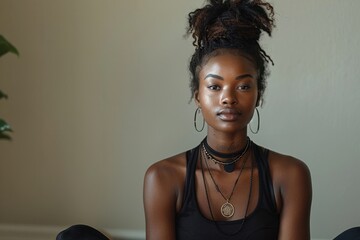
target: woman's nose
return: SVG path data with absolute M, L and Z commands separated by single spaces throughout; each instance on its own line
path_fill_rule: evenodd
M 222 93 L 221 103 L 224 105 L 233 105 L 238 103 L 235 92 L 231 90 L 224 90 L 223 95 Z

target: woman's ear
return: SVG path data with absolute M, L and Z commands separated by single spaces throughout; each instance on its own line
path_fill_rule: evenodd
M 195 103 L 198 107 L 202 107 L 200 105 L 199 94 L 199 90 L 195 90 L 194 95 L 194 99 Z
M 259 90 L 258 93 L 256 104 L 256 107 L 261 107 L 262 105 L 262 101 L 261 96 Z

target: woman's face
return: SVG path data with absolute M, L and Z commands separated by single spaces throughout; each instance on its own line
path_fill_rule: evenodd
M 195 100 L 197 104 L 201 109 L 210 131 L 216 131 L 234 133 L 240 131 L 246 131 L 247 125 L 253 116 L 254 110 L 257 105 L 258 98 L 257 77 L 257 72 L 253 63 L 246 57 L 239 55 L 233 54 L 229 52 L 212 57 L 204 64 L 199 73 L 199 89 L 195 93 Z

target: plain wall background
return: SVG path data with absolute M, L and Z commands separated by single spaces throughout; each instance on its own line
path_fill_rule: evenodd
M 203 0 L 78 0 L 51 1 L 43 0 L 0 0 L 0 32 L 20 50 L 21 58 L 9 54 L 0 59 L 0 88 L 10 96 L 9 101 L 0 101 L 0 115 L 14 127 L 13 142 L 0 141 L 0 223 L 9 224 L 66 225 L 82 222 L 108 228 L 144 230 L 144 221 L 142 205 L 142 183 L 145 170 L 153 162 L 188 149 L 198 144 L 205 135 L 194 132 L 192 120 L 195 108 L 193 103 L 188 104 L 189 97 L 187 63 L 192 52 L 191 39 L 183 39 L 187 13 L 202 5 Z M 264 37 L 263 47 L 276 63 L 269 76 L 264 108 L 260 110 L 262 122 L 259 134 L 251 137 L 258 143 L 277 151 L 295 156 L 305 161 L 311 170 L 313 182 L 312 237 L 330 238 L 346 228 L 360 224 L 360 190 L 358 186 L 360 179 L 359 109 L 360 67 L 360 33 L 357 26 L 360 22 L 360 0 L 324 0 L 286 1 L 274 0 L 277 24 L 272 38 Z

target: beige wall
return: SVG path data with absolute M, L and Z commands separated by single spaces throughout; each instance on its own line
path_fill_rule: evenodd
M 64 225 L 82 222 L 107 228 L 143 230 L 142 189 L 143 174 L 148 165 L 160 159 L 195 146 L 205 135 L 195 133 L 192 124 L 194 105 L 187 103 L 189 99 L 187 62 L 192 50 L 191 41 L 183 38 L 187 13 L 202 4 L 203 0 L 81 0 L 77 1 L 19 0 L 0 0 L 0 32 L 18 47 L 21 53 L 20 59 L 10 55 L 0 59 L 0 88 L 9 94 L 10 100 L 0 102 L 0 115 L 10 122 L 15 130 L 12 142 L 0 141 L 0 224 L 15 224 Z M 277 13 L 277 28 L 272 39 L 265 38 L 264 47 L 276 62 L 269 79 L 265 107 L 261 110 L 262 124 L 260 134 L 251 137 L 259 143 L 278 151 L 296 156 L 308 164 L 312 172 L 314 192 L 312 219 L 313 237 L 330 238 L 345 228 L 359 224 L 360 208 L 360 190 L 354 186 L 360 182 L 359 113 L 359 76 L 360 34 L 356 27 L 360 21 L 360 0 L 326 0 L 286 1 L 274 0 Z

